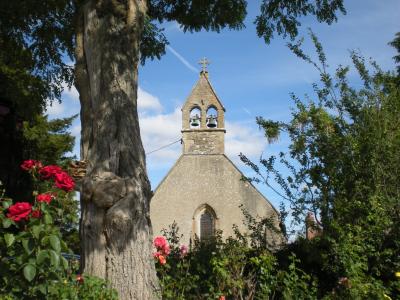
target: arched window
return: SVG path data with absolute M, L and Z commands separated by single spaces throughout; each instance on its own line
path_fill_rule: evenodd
M 215 221 L 214 217 L 210 211 L 206 210 L 205 210 L 200 217 L 200 240 L 202 241 L 206 241 L 213 237 L 215 232 Z
M 207 113 L 206 124 L 208 128 L 214 128 L 218 127 L 218 121 L 217 119 L 218 113 L 215 107 L 212 106 L 208 108 Z
M 190 128 L 200 128 L 201 122 L 201 111 L 197 106 L 190 111 L 190 115 L 189 122 Z
M 216 231 L 218 228 L 218 219 L 216 214 L 212 207 L 207 204 L 203 204 L 197 208 L 193 216 L 193 238 L 197 238 L 203 242 L 208 240 L 214 236 Z

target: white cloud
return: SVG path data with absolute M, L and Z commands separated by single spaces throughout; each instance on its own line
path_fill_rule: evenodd
M 139 112 L 143 112 L 152 111 L 161 112 L 162 108 L 159 99 L 155 96 L 145 91 L 139 87 L 138 88 L 138 108 Z
M 140 115 L 139 118 L 142 140 L 146 153 L 153 151 L 180 139 L 181 135 L 180 131 L 181 129 L 181 112 L 180 108 L 176 108 L 172 113 L 166 114 L 159 113 L 150 115 L 145 113 Z M 160 150 L 148 155 L 152 162 L 161 163 L 168 163 L 168 161 L 177 159 L 181 152 L 178 142 L 170 147 Z
M 62 85 L 64 90 L 63 93 L 63 97 L 66 97 L 71 100 L 78 101 L 79 103 L 79 94 L 75 86 L 72 86 L 70 89 L 65 83 Z
M 79 138 L 81 133 L 81 125 L 79 124 L 76 125 L 71 128 L 71 134 L 74 136 Z
M 62 85 L 64 90 L 62 94 L 62 102 L 60 103 L 56 100 L 51 103 L 53 104 L 48 103 L 46 107 L 46 112 L 50 119 L 56 118 L 60 118 L 69 117 L 79 112 L 79 93 L 73 85 L 70 90 L 65 83 Z
M 237 122 L 226 122 L 226 127 L 227 131 L 225 141 L 225 151 L 228 156 L 236 163 L 240 161 L 238 157 L 239 154 L 242 153 L 250 158 L 260 157 L 262 153 L 265 149 L 267 145 L 266 139 L 263 136 L 255 127 L 250 127 L 245 124 Z
M 52 104 L 48 103 L 48 104 L 46 107 L 46 112 L 50 117 L 50 118 L 59 116 L 64 113 L 65 109 L 65 106 L 63 102 L 61 103 L 60 103 L 56 100 L 51 103 Z

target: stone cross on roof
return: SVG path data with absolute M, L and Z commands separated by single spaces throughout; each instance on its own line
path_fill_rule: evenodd
M 199 62 L 199 63 L 202 67 L 202 72 L 207 72 L 207 67 L 210 63 L 211 62 L 206 59 L 208 58 L 203 57 L 205 58 L 202 58 Z

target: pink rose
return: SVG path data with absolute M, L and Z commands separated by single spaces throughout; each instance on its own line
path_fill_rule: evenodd
M 168 244 L 166 238 L 162 236 L 159 236 L 154 239 L 153 244 L 156 248 L 158 250 L 164 255 L 168 256 L 170 253 L 170 247 Z
M 8 208 L 8 212 L 7 217 L 12 220 L 15 221 L 19 221 L 22 219 L 26 219 L 27 221 L 32 210 L 32 206 L 30 203 L 26 202 L 18 202 Z
M 59 166 L 55 165 L 51 165 L 43 167 L 39 171 L 39 173 L 42 179 L 47 180 L 54 178 L 55 174 L 62 172 L 63 172 L 61 168 Z
M 21 169 L 28 171 L 35 168 L 41 168 L 42 166 L 41 162 L 40 161 L 32 160 L 26 160 L 20 165 Z
M 170 246 L 167 244 L 166 243 L 162 249 L 161 249 L 164 254 L 168 256 L 170 253 Z
M 188 247 L 185 245 L 181 245 L 180 248 L 180 253 L 181 257 L 185 257 L 187 255 L 188 251 Z
M 167 241 L 166 241 L 165 237 L 161 236 L 159 236 L 154 239 L 153 244 L 157 249 L 161 249 L 164 248 L 165 245 L 167 245 Z
M 48 193 L 45 194 L 40 194 L 36 196 L 36 200 L 39 202 L 45 202 L 49 205 L 53 198 L 53 195 Z
M 56 187 L 61 189 L 67 192 L 69 192 L 73 190 L 75 186 L 75 182 L 73 180 L 67 173 L 62 171 L 63 172 L 56 173 L 54 176 L 55 183 Z

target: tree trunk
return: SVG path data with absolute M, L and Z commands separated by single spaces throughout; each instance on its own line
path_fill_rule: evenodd
M 146 11 L 146 0 L 89 0 L 80 9 L 77 21 L 76 58 L 76 85 L 80 95 L 82 128 L 81 135 L 81 158 L 88 163 L 86 177 L 82 180 L 81 199 L 81 235 L 82 251 L 81 255 L 83 272 L 106 279 L 118 291 L 120 299 L 158 299 L 158 287 L 151 246 L 152 233 L 149 213 L 150 185 L 146 174 L 145 157 L 140 135 L 137 111 L 137 83 L 139 51 L 139 43 Z

